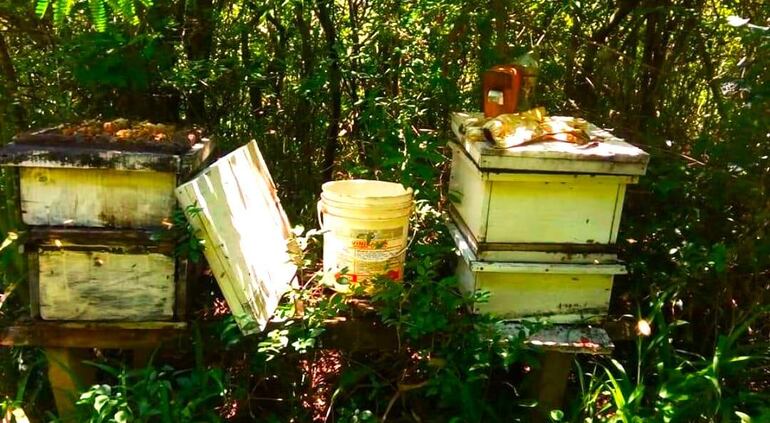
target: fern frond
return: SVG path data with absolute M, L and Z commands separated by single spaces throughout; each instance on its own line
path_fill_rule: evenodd
M 106 11 L 104 0 L 88 0 L 92 21 L 94 26 L 97 31 L 101 32 L 105 31 L 107 22 Z
M 40 18 L 44 17 L 50 5 L 50 0 L 38 0 L 36 4 L 35 10 L 35 14 Z
M 53 4 L 54 20 L 54 27 L 60 28 L 62 25 L 66 16 L 68 16 L 74 6 L 75 0 L 56 0 Z
M 137 25 L 139 22 L 135 7 L 134 0 L 118 0 L 119 12 L 125 20 L 129 22 L 134 25 Z

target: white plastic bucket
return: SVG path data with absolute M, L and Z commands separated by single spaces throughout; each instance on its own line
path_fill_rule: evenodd
M 409 225 L 409 218 L 413 208 L 412 191 L 396 183 L 364 180 L 331 181 L 323 185 L 323 191 L 318 206 L 319 220 L 324 231 L 324 252 L 323 257 L 324 269 L 338 275 L 343 269 L 347 269 L 345 275 L 351 283 L 364 283 L 377 276 L 384 275 L 395 281 L 403 280 L 404 259 L 408 241 Z

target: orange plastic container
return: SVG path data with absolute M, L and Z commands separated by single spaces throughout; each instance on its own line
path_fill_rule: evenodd
M 521 90 L 522 78 L 524 73 L 522 67 L 513 64 L 509 65 L 498 65 L 483 73 L 482 89 L 483 101 L 483 110 L 485 117 L 495 117 L 501 114 L 516 112 L 519 100 L 519 95 Z

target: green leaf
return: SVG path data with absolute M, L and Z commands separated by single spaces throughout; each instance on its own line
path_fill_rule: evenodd
M 117 423 L 128 423 L 129 421 L 129 414 L 124 410 L 120 410 L 115 414 L 114 419 Z
M 135 7 L 134 0 L 119 0 L 118 3 L 120 13 L 124 19 L 134 25 L 138 25 L 139 21 L 137 16 Z
M 111 399 L 106 395 L 99 395 L 95 398 L 94 403 L 94 408 L 97 412 L 101 411 L 103 407 L 109 403 L 109 399 Z
M 54 15 L 54 26 L 58 28 L 62 26 L 64 21 L 65 17 L 69 15 L 74 5 L 74 0 L 56 0 L 53 5 Z
M 550 413 L 550 417 L 552 421 L 557 422 L 559 422 L 563 420 L 564 416 L 564 412 L 561 410 L 552 410 Z
M 42 18 L 46 13 L 50 5 L 50 0 L 38 0 L 36 4 L 35 10 L 35 14 L 40 18 Z
M 106 28 L 106 24 L 107 22 L 105 5 L 104 0 L 88 0 L 93 25 L 98 32 L 104 32 Z

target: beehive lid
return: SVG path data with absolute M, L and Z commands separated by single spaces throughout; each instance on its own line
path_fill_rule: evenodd
M 176 194 L 189 222 L 204 243 L 204 254 L 232 312 L 238 325 L 245 334 L 257 333 L 263 330 L 276 308 L 280 299 L 289 288 L 297 270 L 289 251 L 296 249 L 288 221 L 277 195 L 277 190 L 256 143 L 252 142 L 221 158 L 189 182 L 178 187 Z
M 206 160 L 212 145 L 199 129 L 191 128 L 178 128 L 172 125 L 156 124 L 117 119 L 113 121 L 100 121 L 92 120 L 22 133 L 14 137 L 11 143 L 0 148 L 0 165 L 20 167 L 76 168 L 110 169 L 140 171 L 184 172 L 188 168 L 193 168 Z
M 463 121 L 470 116 L 482 116 L 482 113 L 453 113 L 451 117 L 453 131 L 457 137 L 457 142 L 481 171 L 512 171 L 603 174 L 620 175 L 644 175 L 650 156 L 642 150 L 613 135 L 608 131 L 589 123 L 589 134 L 593 142 L 587 146 L 555 141 L 534 143 L 505 149 L 497 148 L 486 142 L 467 141 L 459 129 Z

